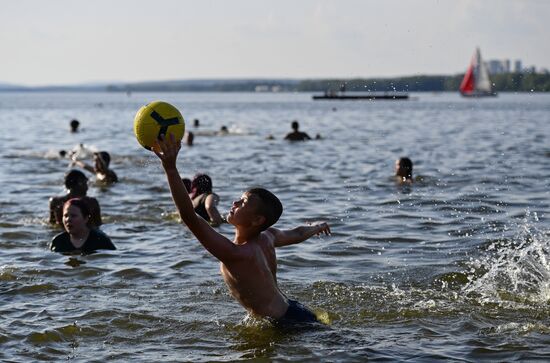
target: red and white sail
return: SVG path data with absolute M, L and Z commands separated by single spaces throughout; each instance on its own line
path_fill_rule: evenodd
M 487 67 L 481 58 L 481 54 L 479 48 L 477 47 L 470 64 L 465 74 L 460 86 L 460 91 L 463 96 L 477 96 L 494 95 L 491 84 Z

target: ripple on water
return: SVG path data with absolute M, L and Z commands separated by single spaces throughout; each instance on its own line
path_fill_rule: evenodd
M 123 279 L 131 279 L 129 280 L 138 279 L 154 279 L 156 275 L 150 272 L 147 272 L 142 269 L 138 268 L 125 268 L 111 273 L 112 276 L 117 277 Z
M 68 325 L 57 328 L 51 330 L 47 330 L 42 332 L 34 332 L 28 335 L 26 340 L 32 344 L 38 345 L 42 345 L 46 343 L 59 342 L 64 342 L 70 340 L 74 340 L 78 336 L 79 336 L 82 329 L 75 324 L 71 325 Z
M 16 121 L 26 138 L 0 136 L 5 145 L 0 160 L 4 193 L 0 201 L 0 260 L 0 313 L 6 324 L 0 328 L 0 361 L 70 360 L 91 361 L 211 361 L 216 360 L 301 361 L 429 361 L 546 360 L 550 356 L 548 340 L 549 310 L 548 234 L 539 234 L 521 219 L 526 205 L 540 213 L 540 226 L 547 226 L 548 192 L 545 138 L 550 115 L 547 96 L 503 95 L 497 99 L 466 102 L 455 95 L 421 95 L 414 103 L 340 102 L 336 113 L 330 104 L 316 104 L 305 94 L 164 94 L 214 131 L 224 119 L 257 133 L 228 138 L 201 137 L 194 148 L 186 148 L 179 163 L 184 177 L 202 171 L 211 174 L 223 210 L 250 185 L 264 185 L 281 197 L 286 210 L 278 224 L 282 229 L 317 220 L 329 220 L 334 235 L 279 249 L 279 281 L 284 292 L 331 319 L 330 327 L 313 331 L 280 332 L 269 325 L 241 323 L 244 309 L 230 296 L 219 275 L 216 261 L 179 222 L 158 158 L 137 146 L 132 133 L 120 132 L 120 120 L 131 120 L 138 108 L 153 96 L 145 94 L 24 94 L 7 94 L 1 96 L 0 119 Z M 112 151 L 112 164 L 122 182 L 107 189 L 91 181 L 88 192 L 100 200 L 106 231 L 120 250 L 88 256 L 65 256 L 48 252 L 46 245 L 55 232 L 46 222 L 48 197 L 62 193 L 67 161 L 53 158 L 61 142 L 74 146 L 83 139 L 88 145 Z M 285 135 L 289 113 L 300 120 L 305 130 L 323 131 L 324 141 L 290 145 L 280 140 L 266 142 L 261 134 Z M 391 177 L 393 160 L 408 153 L 414 160 L 419 179 L 411 186 L 397 186 Z M 85 120 L 84 132 L 69 136 L 65 121 L 76 114 Z M 229 237 L 233 228 L 224 225 L 218 230 Z M 36 120 L 48 125 L 48 134 L 36 126 Z M 513 127 L 520 118 L 526 127 Z
M 33 284 L 25 284 L 22 286 L 18 286 L 13 288 L 9 288 L 2 293 L 9 295 L 27 295 L 47 293 L 56 291 L 59 287 L 52 283 L 37 283 Z

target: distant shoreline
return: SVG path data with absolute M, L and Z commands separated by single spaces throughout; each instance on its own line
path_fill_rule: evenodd
M 71 85 L 30 87 L 7 84 L 0 84 L 0 92 L 124 92 L 128 93 L 139 92 L 259 92 L 263 93 L 278 92 L 337 92 L 344 89 L 349 92 L 457 92 L 463 76 L 463 74 L 452 75 L 430 76 L 424 75 L 388 78 L 320 79 L 305 79 L 301 80 L 285 79 L 241 79 L 153 81 L 129 83 L 110 83 L 90 85 Z M 504 73 L 490 76 L 495 92 L 550 92 L 550 74 L 518 73 Z

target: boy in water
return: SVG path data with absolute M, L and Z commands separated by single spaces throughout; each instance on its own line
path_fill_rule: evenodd
M 88 164 L 79 160 L 74 160 L 72 164 L 83 168 L 96 175 L 96 179 L 101 182 L 105 184 L 112 184 L 118 182 L 118 178 L 116 174 L 113 170 L 109 168 L 111 158 L 109 153 L 105 151 L 95 152 L 93 155 L 94 167 Z
M 299 303 L 287 298 L 279 289 L 276 276 L 277 265 L 275 248 L 298 243 L 318 234 L 330 235 L 330 228 L 326 222 L 310 226 L 302 226 L 289 230 L 281 230 L 271 227 L 278 219 L 282 213 L 282 206 L 278 198 L 270 192 L 261 188 L 256 188 L 246 191 L 239 200 L 233 202 L 226 221 L 235 227 L 235 236 L 233 242 L 217 232 L 202 218 L 195 214 L 193 205 L 179 175 L 176 165 L 177 156 L 182 142 L 176 141 L 171 134 L 170 140 L 161 139 L 153 150 L 162 163 L 174 202 L 183 221 L 206 249 L 221 262 L 220 269 L 222 276 L 234 298 L 251 314 L 267 318 L 276 323 L 299 322 L 317 322 L 315 314 Z
M 88 179 L 80 170 L 72 170 L 65 174 L 64 184 L 67 190 L 67 194 L 63 196 L 51 197 L 49 203 L 49 222 L 54 225 L 63 226 L 63 209 L 64 203 L 73 198 L 81 198 L 86 204 L 90 214 L 90 220 L 89 222 L 92 227 L 97 228 L 102 225 L 102 220 L 100 206 L 96 198 L 90 197 L 87 196 L 88 186 Z

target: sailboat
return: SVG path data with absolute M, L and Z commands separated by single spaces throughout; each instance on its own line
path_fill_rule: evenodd
M 496 92 L 493 91 L 487 68 L 481 57 L 480 48 L 476 48 L 470 64 L 464 76 L 459 89 L 462 96 L 469 97 L 475 97 L 496 96 Z

